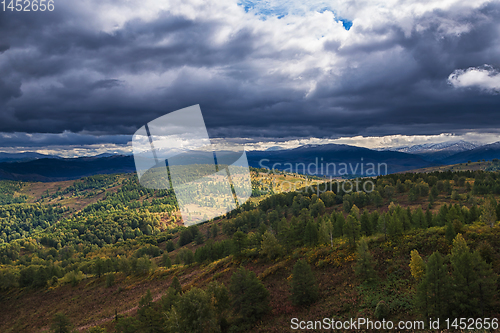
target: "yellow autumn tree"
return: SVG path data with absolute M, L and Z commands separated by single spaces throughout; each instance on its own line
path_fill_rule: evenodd
M 423 260 L 417 250 L 412 250 L 411 253 L 411 260 L 409 266 L 410 266 L 411 274 L 416 281 L 419 282 L 424 275 L 426 266 Z

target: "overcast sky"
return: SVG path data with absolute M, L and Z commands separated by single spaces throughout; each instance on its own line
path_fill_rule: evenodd
M 42 149 L 48 153 L 85 147 L 92 153 L 125 151 L 133 133 L 144 124 L 166 113 L 195 104 L 200 105 L 211 137 L 237 138 L 261 147 L 282 143 L 339 142 L 370 146 L 467 139 L 483 142 L 496 142 L 500 118 L 500 1 L 307 1 L 307 5 L 300 1 L 180 1 L 56 0 L 53 12 L 0 12 L 0 150 Z

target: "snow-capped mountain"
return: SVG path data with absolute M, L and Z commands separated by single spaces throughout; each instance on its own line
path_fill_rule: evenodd
M 437 143 L 431 143 L 408 146 L 387 148 L 386 150 L 402 152 L 418 155 L 427 160 L 432 161 L 439 161 L 455 154 L 462 152 L 471 150 L 480 147 L 481 145 L 476 143 L 460 140 L 460 141 Z

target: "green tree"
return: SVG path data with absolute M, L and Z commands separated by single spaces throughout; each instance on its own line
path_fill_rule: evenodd
M 181 293 L 182 291 L 182 287 L 176 275 L 173 279 L 170 287 L 177 293 Z
M 247 235 L 240 230 L 239 230 L 234 233 L 234 234 L 232 238 L 233 250 L 234 255 L 237 256 L 241 255 L 241 253 L 245 247 L 246 245 L 246 241 Z
M 204 243 L 204 238 L 202 234 L 203 233 L 198 232 L 195 237 L 194 240 L 197 245 L 200 245 Z
M 194 287 L 183 295 L 174 306 L 178 319 L 174 328 L 174 331 L 199 333 L 206 332 L 211 332 L 215 331 L 216 323 L 213 309 L 209 295 L 199 288 Z
M 55 333 L 69 333 L 72 331 L 73 327 L 69 319 L 64 313 L 60 312 L 57 312 L 53 317 L 51 327 L 51 331 Z
M 106 280 L 106 287 L 108 287 L 108 288 L 113 286 L 114 285 L 115 275 L 114 273 L 109 273 L 108 275 L 107 273 Z
M 268 230 L 263 234 L 262 238 L 260 254 L 267 257 L 267 258 L 272 260 L 281 255 L 282 251 L 282 248 L 275 236 Z
M 443 258 L 439 252 L 434 252 L 429 258 L 426 268 L 426 272 L 424 277 L 417 288 L 417 306 L 420 310 L 421 314 L 426 318 L 445 318 L 448 314 L 448 307 L 451 295 L 450 284 L 450 279 L 448 275 L 448 270 Z
M 446 225 L 446 230 L 445 234 L 446 238 L 450 244 L 452 243 L 454 238 L 455 238 L 456 234 L 455 230 L 451 222 L 448 222 Z
M 304 305 L 312 303 L 316 301 L 319 295 L 318 288 L 317 284 L 316 284 L 314 275 L 309 264 L 303 259 L 297 261 L 293 268 L 292 274 L 291 289 L 291 299 L 295 305 Z
M 376 274 L 374 268 L 374 260 L 369 250 L 367 241 L 363 238 L 360 242 L 357 251 L 358 256 L 357 257 L 357 261 L 355 269 L 356 274 L 365 282 L 371 282 L 376 278 Z
M 248 323 L 252 323 L 260 318 L 270 310 L 269 301 L 269 292 L 262 283 L 256 276 L 255 273 L 244 268 L 240 267 L 231 277 L 230 291 L 232 296 L 232 303 L 235 313 L 239 316 L 241 321 Z
M 350 246 L 354 247 L 358 238 L 360 237 L 360 225 L 359 221 L 352 215 L 350 213 L 347 217 L 346 222 L 344 226 L 344 235 L 348 238 Z
M 153 302 L 153 297 L 149 288 L 146 293 L 140 300 L 138 309 L 137 314 L 137 318 L 139 322 L 137 326 L 140 332 L 149 333 L 159 333 L 164 332 L 165 323 L 164 318 L 160 310 L 162 310 L 157 308 Z
M 310 246 L 314 246 L 317 244 L 318 240 L 318 229 L 316 224 L 314 221 L 310 221 L 306 224 L 304 232 L 304 242 L 305 244 Z
M 217 224 L 214 224 L 211 229 L 212 238 L 216 238 L 218 234 L 218 228 Z
M 484 315 L 484 311 L 491 303 L 493 297 L 496 293 L 496 277 L 493 273 L 490 266 L 483 260 L 478 252 L 471 253 L 470 249 L 461 234 L 458 234 L 453 241 L 453 247 L 450 255 L 450 259 L 452 267 L 452 274 L 454 290 L 454 305 L 452 311 L 455 316 L 479 316 Z
M 169 255 L 167 254 L 169 253 L 164 253 L 162 256 L 162 263 L 163 267 L 169 268 L 172 267 L 172 263 Z
M 482 212 L 480 217 L 480 221 L 486 225 L 490 225 L 488 226 L 492 227 L 496 221 L 496 208 L 493 202 L 494 199 L 490 200 L 486 200 L 485 203 L 482 208 Z
M 385 301 L 382 300 L 377 303 L 374 315 L 378 320 L 381 320 L 386 319 L 389 314 L 390 310 L 388 306 L 385 302 Z
M 333 247 L 334 230 L 333 225 L 329 217 L 328 216 L 324 216 L 321 220 L 319 230 L 319 242 L 322 244 L 330 244 L 331 247 Z
M 172 240 L 168 240 L 166 244 L 166 248 L 167 252 L 171 252 L 175 250 L 175 245 L 173 241 Z
M 345 221 L 345 219 L 342 213 L 340 212 L 337 214 L 336 215 L 334 211 L 331 218 L 334 225 L 334 236 L 335 238 L 340 237 L 342 237 L 344 233 Z
M 216 281 L 212 281 L 207 288 L 207 294 L 210 295 L 211 301 L 212 306 L 215 312 L 217 322 L 221 331 L 224 332 L 228 329 L 229 325 L 227 319 L 231 305 L 231 299 L 229 291 L 225 286 L 225 285 Z
M 370 236 L 372 233 L 373 232 L 369 214 L 367 210 L 365 209 L 362 214 L 360 220 L 360 226 L 361 234 L 365 236 Z

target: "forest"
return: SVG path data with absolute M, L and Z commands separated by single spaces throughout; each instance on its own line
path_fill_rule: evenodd
M 263 170 L 252 169 L 253 198 L 228 214 L 189 228 L 182 225 L 174 194 L 168 190 L 150 190 L 143 188 L 133 174 L 86 177 L 70 185 L 56 186 L 33 197 L 22 190 L 33 185 L 25 182 L 0 182 L 5 194 L 0 199 L 0 298 L 4 304 L 17 302 L 21 305 L 43 292 L 47 298 L 77 293 L 96 294 L 107 292 L 110 299 L 94 314 L 90 309 L 91 297 L 64 304 L 64 299 L 55 305 L 48 301 L 39 317 L 22 311 L 5 309 L 0 330 L 4 332 L 40 331 L 57 332 L 87 331 L 93 332 L 278 332 L 289 329 L 291 319 L 298 317 L 320 320 L 330 318 L 344 319 L 366 317 L 376 320 L 417 320 L 440 319 L 443 326 L 447 318 L 451 329 L 462 328 L 456 318 L 471 318 L 474 329 L 494 328 L 492 319 L 499 317 L 498 276 L 500 272 L 500 175 L 494 171 L 473 171 L 394 174 L 358 180 L 376 184 L 371 192 L 346 192 L 340 187 L 322 184 L 292 192 L 264 191 L 271 177 L 292 177 L 285 175 L 265 175 Z M 118 310 L 117 299 L 124 301 Z

